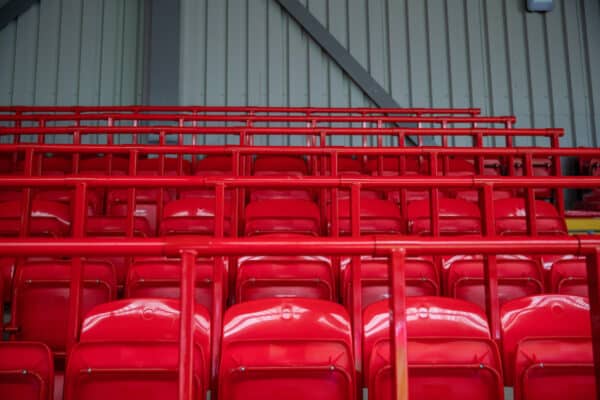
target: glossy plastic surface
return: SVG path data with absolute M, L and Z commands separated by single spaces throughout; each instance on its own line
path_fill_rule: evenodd
M 519 198 L 511 198 L 507 199 L 496 200 L 494 204 L 496 231 L 499 235 L 527 235 L 527 211 L 525 199 Z M 537 200 L 535 202 L 537 234 L 542 235 L 566 235 L 568 232 L 564 219 L 560 217 L 556 209 L 553 205 L 545 201 Z
M 54 370 L 52 355 L 48 347 L 41 343 L 31 342 L 0 342 L 0 398 L 8 400 L 51 400 L 53 396 Z
M 481 219 L 479 208 L 475 204 L 459 199 L 439 198 L 439 230 L 441 235 L 472 235 L 481 233 Z M 415 235 L 431 235 L 432 231 L 431 212 L 430 202 L 427 199 L 422 201 L 415 201 L 408 204 L 407 212 L 408 224 L 408 233 Z
M 571 255 L 557 257 L 544 257 L 544 262 L 550 272 L 549 289 L 555 293 L 588 297 L 587 268 L 585 258 Z
M 558 346 L 538 346 L 534 352 L 535 357 L 553 359 L 555 364 L 572 364 L 574 369 L 576 365 L 586 364 L 590 358 L 590 354 L 580 353 L 572 353 L 572 349 L 567 351 L 568 357 L 560 360 L 562 349 L 570 349 L 570 341 L 574 339 L 587 338 L 591 337 L 589 307 L 588 300 L 584 297 L 560 295 L 540 295 L 514 300 L 503 305 L 501 309 L 501 318 L 503 341 L 503 357 L 506 385 L 515 385 L 515 389 L 518 394 L 524 382 L 524 368 L 522 364 L 515 370 L 516 358 L 522 356 L 522 347 L 529 342 L 550 340 L 550 343 L 562 343 Z M 555 375 L 552 371 L 548 372 L 556 380 L 571 379 L 567 376 Z M 561 392 L 565 399 L 569 396 L 568 392 Z
M 500 305 L 517 298 L 540 294 L 544 292 L 544 278 L 539 260 L 524 256 L 512 255 L 501 255 L 496 258 L 498 285 L 498 299 Z M 444 258 L 442 268 L 445 284 L 445 293 L 450 296 L 475 303 L 485 310 L 485 295 L 484 262 L 482 256 L 455 256 Z
M 460 300 L 438 297 L 407 297 L 406 302 L 406 317 L 408 340 L 408 373 L 410 398 L 417 399 L 503 399 L 500 357 L 495 343 L 491 340 L 485 314 L 475 305 Z M 364 329 L 363 346 L 365 383 L 369 390 L 369 399 L 392 399 L 392 374 L 390 350 L 390 310 L 388 301 L 380 301 L 366 308 L 363 315 Z
M 68 206 L 60 203 L 41 200 L 32 200 L 29 225 L 29 234 L 33 236 L 65 236 L 70 232 L 71 214 Z M 21 226 L 22 200 L 0 203 L 0 236 L 18 236 Z
M 353 400 L 355 396 L 355 386 L 351 331 L 348 314 L 340 305 L 326 301 L 296 298 L 292 299 L 275 299 L 251 301 L 233 306 L 225 314 L 219 382 L 219 398 L 225 400 L 250 399 L 272 400 L 284 398 L 291 400 L 311 399 L 318 400 Z
M 159 235 L 195 234 L 202 235 L 210 235 L 214 233 L 216 223 L 215 220 L 215 200 L 203 198 L 188 198 L 181 200 L 176 200 L 166 204 L 163 211 L 163 218 L 160 224 Z M 231 203 L 226 201 L 224 207 L 224 229 L 226 235 L 231 231 Z
M 318 206 L 314 203 L 310 201 L 300 200 L 281 199 L 277 200 L 266 200 L 249 203 L 246 207 L 245 214 L 246 219 L 245 232 L 245 236 L 251 236 L 270 233 L 287 233 L 304 234 L 318 236 L 321 230 L 320 225 L 320 214 Z
M 19 265 L 16 272 L 12 302 L 11 327 L 16 330 L 15 336 L 16 340 L 36 341 L 45 343 L 59 356 L 64 354 L 67 337 L 67 329 L 69 314 L 69 291 L 71 272 L 71 263 L 62 261 L 36 261 Z M 117 286 L 115 273 L 112 265 L 96 262 L 83 263 L 83 275 L 84 283 L 82 292 L 80 314 L 82 316 L 95 306 L 113 300 L 116 296 Z
M 360 200 L 360 234 L 398 234 L 403 232 L 402 222 L 402 218 L 399 207 L 394 203 L 388 200 L 367 199 L 365 198 Z M 348 199 L 343 199 L 339 201 L 339 230 L 340 235 L 351 235 L 351 201 Z
M 127 299 L 101 305 L 91 310 L 82 324 L 80 343 L 74 347 L 69 358 L 65 383 L 65 400 L 97 400 L 101 399 L 128 400 L 134 397 L 155 400 L 178 399 L 178 357 L 179 321 L 180 317 L 179 302 L 165 299 Z M 194 385 L 193 389 L 195 399 L 203 399 L 208 388 L 210 343 L 210 320 L 208 312 L 203 307 L 197 306 L 193 318 L 194 363 L 193 368 Z

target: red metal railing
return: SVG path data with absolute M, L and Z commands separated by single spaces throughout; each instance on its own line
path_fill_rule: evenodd
M 190 282 L 194 282 L 190 264 L 194 256 L 276 255 L 287 254 L 352 255 L 356 261 L 352 263 L 352 281 L 360 282 L 359 254 L 390 255 L 394 267 L 392 273 L 394 287 L 405 285 L 401 274 L 396 273 L 401 266 L 403 250 L 408 255 L 485 254 L 486 294 L 490 327 L 494 339 L 499 340 L 500 325 L 497 304 L 492 297 L 497 291 L 498 281 L 494 255 L 506 253 L 508 247 L 514 254 L 571 254 L 589 257 L 588 268 L 589 291 L 592 310 L 592 324 L 596 361 L 600 362 L 600 306 L 597 250 L 600 246 L 599 236 L 582 236 L 558 238 L 536 238 L 535 218 L 527 218 L 529 237 L 502 239 L 496 237 L 492 197 L 492 189 L 506 187 L 533 189 L 539 187 L 567 188 L 600 187 L 600 177 L 554 177 L 543 179 L 528 177 L 497 178 L 477 177 L 461 178 L 433 177 L 427 180 L 404 177 L 353 178 L 313 177 L 287 181 L 276 178 L 254 177 L 217 178 L 213 177 L 157 177 L 151 180 L 143 177 L 16 177 L 2 176 L 0 180 L 0 187 L 32 189 L 39 188 L 73 188 L 76 192 L 73 210 L 73 239 L 9 239 L 0 241 L 0 255 L 50 255 L 73 256 L 96 255 L 177 255 L 181 252 L 185 274 L 182 280 L 182 299 L 186 301 L 181 334 L 182 368 L 180 373 L 182 393 L 188 393 L 190 382 L 188 378 L 190 362 L 188 327 L 193 309 Z M 352 237 L 341 240 L 335 228 L 332 238 L 303 239 L 245 238 L 224 238 L 224 208 L 217 205 L 215 215 L 215 238 L 192 237 L 162 238 L 140 240 L 131 238 L 117 240 L 84 238 L 87 189 L 97 187 L 124 188 L 161 188 L 214 187 L 216 205 L 223 204 L 225 188 L 311 188 L 350 189 Z M 443 239 L 439 237 L 439 217 L 436 196 L 432 196 L 431 209 L 433 238 L 413 238 L 393 236 L 384 236 L 367 239 L 360 237 L 360 193 L 362 189 L 391 187 L 444 189 L 449 187 L 478 189 L 483 193 L 484 237 L 480 239 Z M 71 291 L 70 346 L 77 340 L 76 334 L 79 321 L 76 311 L 80 302 L 81 274 L 81 263 L 74 261 Z M 360 342 L 362 322 L 360 293 L 355 292 L 361 285 L 353 285 L 352 319 L 357 368 L 360 372 L 361 352 Z M 213 308 L 214 336 L 213 359 L 213 378 L 217 360 L 218 348 L 222 310 Z M 401 334 L 395 338 L 394 345 L 405 349 L 405 321 L 401 318 L 395 318 L 393 331 Z M 402 298 L 393 297 L 393 308 L 400 316 L 404 315 Z M 533 196 L 526 196 L 528 214 L 536 216 Z M 27 228 L 30 218 L 26 205 L 20 221 Z M 332 204 L 332 220 L 340 219 L 335 200 Z M 406 393 L 406 382 L 397 382 L 401 397 Z M 404 363 L 396 371 L 406 369 L 405 356 L 395 361 Z M 397 375 L 396 379 L 405 380 L 404 375 Z M 130 209 L 129 220 L 134 218 Z M 339 222 L 332 225 L 339 227 Z

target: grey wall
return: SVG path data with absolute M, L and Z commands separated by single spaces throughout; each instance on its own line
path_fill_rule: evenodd
M 563 127 L 568 131 L 562 145 L 599 146 L 600 140 L 600 4 L 597 0 L 557 0 L 556 10 L 545 15 L 525 13 L 523 0 L 301 0 L 310 10 L 395 98 L 403 106 L 426 107 L 481 107 L 484 114 L 517 115 L 519 127 Z M 179 95 L 181 104 L 237 105 L 346 106 L 364 106 L 370 104 L 363 94 L 299 27 L 285 14 L 274 0 L 181 0 L 181 47 Z
M 0 105 L 90 105 L 133 104 L 141 102 L 142 84 L 143 0 L 41 0 L 0 32 Z

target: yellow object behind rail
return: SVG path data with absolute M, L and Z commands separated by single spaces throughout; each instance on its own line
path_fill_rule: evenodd
M 570 234 L 600 233 L 600 218 L 583 217 L 579 218 L 566 218 L 567 226 Z

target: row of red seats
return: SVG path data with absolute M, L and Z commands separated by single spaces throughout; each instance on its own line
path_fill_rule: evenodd
M 313 202 L 294 200 L 271 200 L 250 203 L 246 209 L 244 235 L 251 236 L 270 234 L 298 234 L 318 236 L 323 232 L 319 208 Z M 361 235 L 392 234 L 431 235 L 430 205 L 428 201 L 410 202 L 405 220 L 397 206 L 384 200 L 363 199 L 361 203 Z M 583 295 L 585 288 L 581 278 L 581 260 L 543 258 L 543 268 L 540 261 L 504 258 L 500 258 L 500 264 L 514 265 L 507 271 L 514 271 L 512 278 L 516 279 L 523 274 L 531 278 L 531 282 L 540 282 L 539 291 L 545 286 L 550 290 L 569 291 Z M 214 232 L 214 201 L 205 199 L 188 199 L 174 202 L 166 205 L 159 232 L 163 235 L 195 234 L 211 236 Z M 441 235 L 482 235 L 482 223 L 479 208 L 474 204 L 455 199 L 443 199 L 439 201 L 439 230 Z M 70 216 L 65 206 L 41 201 L 33 201 L 28 235 L 60 237 L 68 234 L 70 227 Z M 527 235 L 527 213 L 523 199 L 504 199 L 495 201 L 496 234 L 501 235 Z M 444 261 L 445 267 L 417 268 L 431 272 L 420 274 L 437 289 L 441 282 L 461 281 L 466 271 L 479 268 L 480 260 L 456 262 L 450 259 Z M 536 232 L 541 235 L 567 235 L 565 223 L 551 204 L 536 200 Z M 126 218 L 87 217 L 87 236 L 123 236 L 126 232 Z M 18 236 L 21 222 L 20 203 L 5 203 L 0 205 L 0 235 L 5 236 Z M 340 214 L 339 231 L 341 235 L 351 235 L 349 202 L 340 200 Z M 127 268 L 126 260 L 115 258 L 110 260 L 116 267 L 119 285 L 123 285 Z M 143 226 L 144 218 L 136 217 L 134 234 L 141 236 L 150 236 L 150 231 Z M 11 280 L 13 265 L 12 260 L 4 260 L 3 274 L 7 288 Z M 230 208 L 225 206 L 225 234 L 231 232 Z M 560 271 L 565 277 L 549 277 L 542 271 Z M 444 292 L 451 293 L 453 284 L 448 284 Z M 456 274 L 460 269 L 456 265 L 462 265 L 463 273 Z M 507 272 L 507 281 L 512 276 Z M 331 235 L 331 224 L 328 230 Z
M 590 331 L 589 306 L 585 297 L 546 295 L 529 297 L 506 303 L 501 309 L 502 335 L 501 349 L 492 341 L 484 313 L 475 306 L 458 300 L 430 297 L 407 298 L 408 370 L 410 397 L 421 399 L 503 399 L 503 385 L 514 385 L 516 400 L 595 399 L 595 393 Z M 361 379 L 354 367 L 353 340 L 362 340 L 364 384 L 371 399 L 392 399 L 393 370 L 391 365 L 390 314 L 388 301 L 377 302 L 364 310 L 363 338 L 353 337 L 348 312 L 337 304 L 319 300 L 297 298 L 293 299 L 268 299 L 242 303 L 228 308 L 224 318 L 218 377 L 219 399 L 280 399 L 282 395 L 295 400 L 310 398 L 347 400 L 356 398 L 357 382 Z M 94 306 L 88 313 L 82 324 L 80 339 L 69 355 L 64 380 L 64 399 L 166 399 L 175 398 L 177 392 L 179 306 L 175 300 L 128 299 Z M 0 342 L 0 397 L 9 399 L 52 399 L 55 372 L 49 349 L 42 342 Z M 197 306 L 193 320 L 194 344 L 194 399 L 203 399 L 211 386 L 210 376 L 211 316 L 204 307 Z

